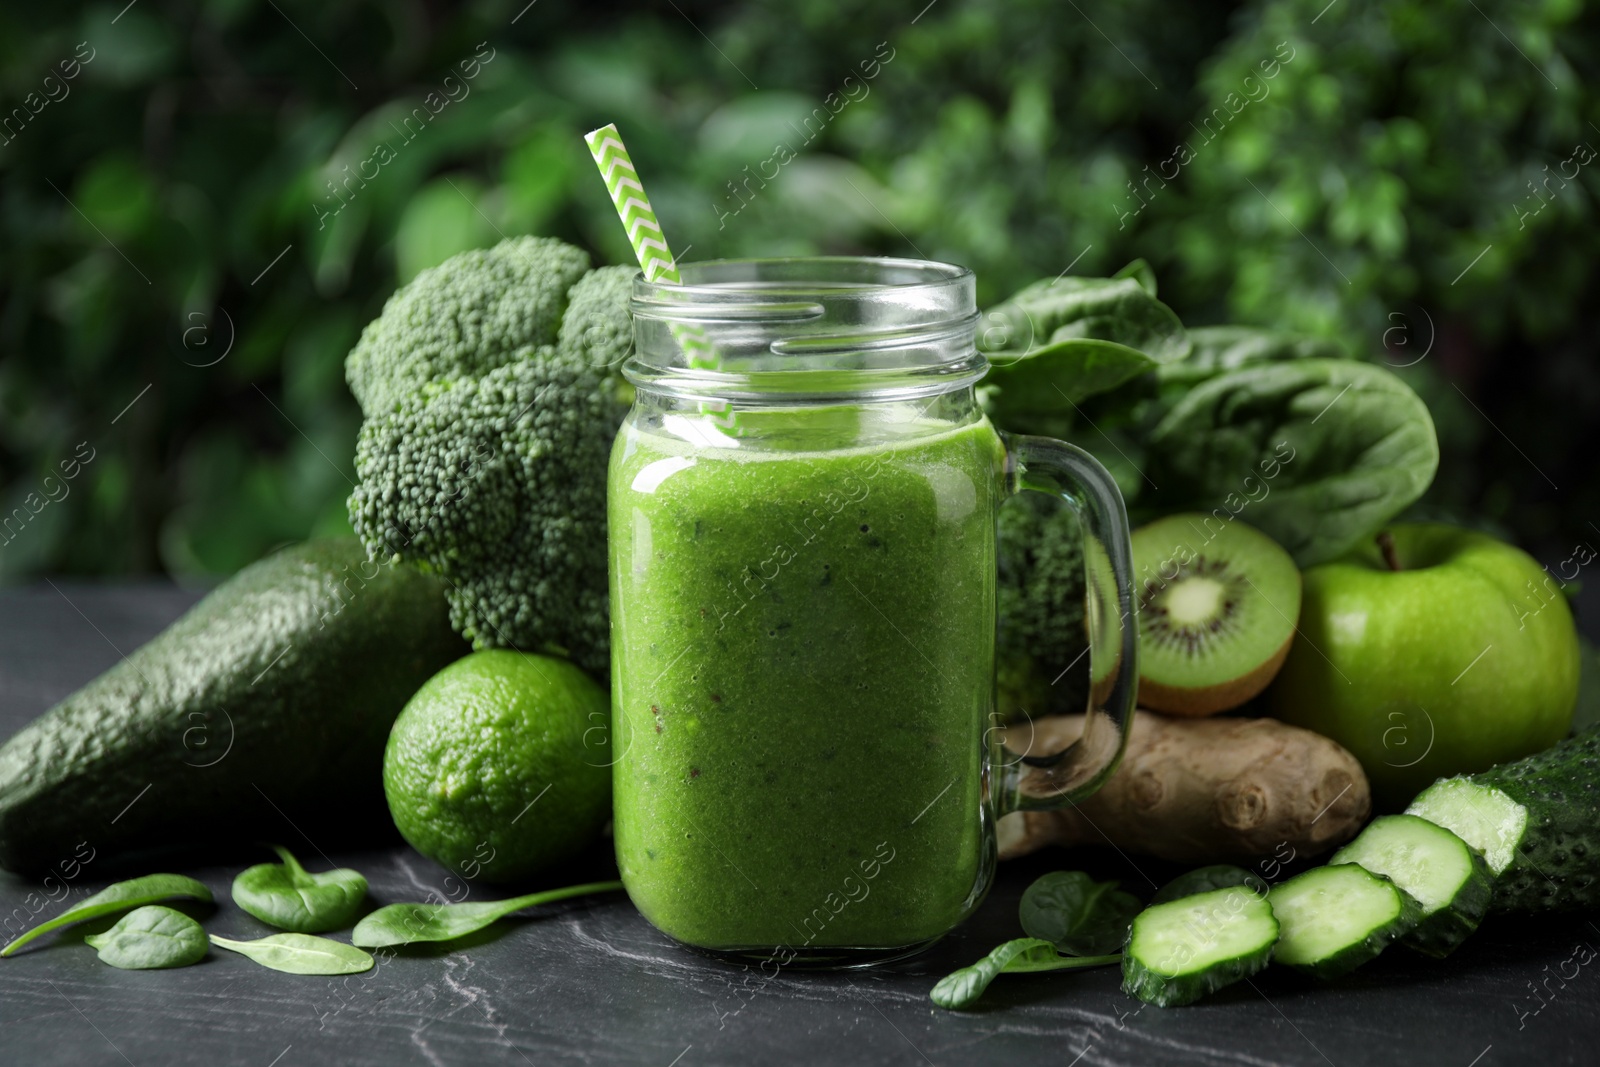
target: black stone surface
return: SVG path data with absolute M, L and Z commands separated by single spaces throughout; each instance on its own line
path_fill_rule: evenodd
M 956 1065 L 1436 1064 L 1457 1067 L 1600 1063 L 1600 926 L 1591 915 L 1491 921 L 1451 959 L 1435 962 L 1396 949 L 1342 981 L 1320 985 L 1271 970 L 1200 1005 L 1164 1011 L 1122 996 L 1114 969 L 998 980 L 980 1011 L 958 1014 L 933 1008 L 926 996 L 935 979 L 1017 934 L 1015 903 L 1031 877 L 1060 866 L 1117 875 L 1137 891 L 1170 872 L 1108 854 L 1081 851 L 1031 858 L 1002 868 L 998 885 L 975 919 L 925 955 L 906 964 L 852 973 L 766 975 L 702 958 L 656 933 L 621 895 L 555 906 L 531 917 L 512 920 L 460 951 L 399 954 L 365 975 L 341 979 L 284 976 L 218 950 L 196 967 L 128 973 L 103 965 L 81 939 L 96 923 L 56 936 L 0 963 L 0 1064 L 301 1066 L 305 1065 L 638 1064 L 654 1067 L 770 1063 Z M 96 588 L 59 583 L 0 594 L 0 736 L 5 736 L 156 632 L 196 598 L 170 587 Z M 488 900 L 500 894 L 463 884 L 399 843 L 326 851 L 285 825 L 281 839 L 315 868 L 325 860 L 365 871 L 377 902 L 445 895 Z M 245 843 L 232 854 L 139 869 L 177 869 L 206 881 L 219 904 L 194 911 L 212 932 L 247 938 L 270 932 L 231 904 L 227 890 L 236 871 L 263 858 Z M 19 908 L 48 917 L 124 873 L 99 857 L 63 888 L 0 873 L 0 922 Z

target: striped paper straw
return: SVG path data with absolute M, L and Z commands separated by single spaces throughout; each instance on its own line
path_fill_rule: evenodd
M 585 135 L 585 139 L 625 229 L 639 264 L 648 281 L 681 284 L 681 277 L 670 249 L 629 155 L 614 124 L 608 124 Z M 688 357 L 689 365 L 696 368 L 717 368 L 719 361 L 714 346 L 702 328 L 692 324 L 672 324 L 670 331 Z M 711 410 L 724 411 L 727 404 L 717 404 Z

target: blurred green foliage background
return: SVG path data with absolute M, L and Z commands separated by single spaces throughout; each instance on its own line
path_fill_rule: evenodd
M 1472 517 L 1547 553 L 1600 533 L 1597 251 L 1600 18 L 1576 0 L 1180 3 L 1151 0 L 982 0 L 613 4 L 480 0 L 462 5 L 344 0 L 120 1 L 0 7 L 0 482 L 4 487 L 0 574 L 228 573 L 289 538 L 343 529 L 358 413 L 343 384 L 342 357 L 395 286 L 454 252 L 525 232 L 556 235 L 590 248 L 600 262 L 628 262 L 628 247 L 579 135 L 610 120 L 622 129 L 673 244 L 685 258 L 825 252 L 905 253 L 972 265 L 988 303 L 1043 275 L 1110 273 L 1138 255 L 1155 265 L 1165 299 L 1191 324 L 1238 321 L 1311 330 L 1403 371 L 1435 410 L 1446 458 L 1423 512 Z

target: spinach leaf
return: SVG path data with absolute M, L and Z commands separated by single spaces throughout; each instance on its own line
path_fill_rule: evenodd
M 200 961 L 208 951 L 207 938 L 200 924 L 190 917 L 169 907 L 149 905 L 130 912 L 104 933 L 85 937 L 85 942 L 96 949 L 102 962 L 121 969 L 155 969 L 185 966 Z
M 235 941 L 212 934 L 209 940 L 218 947 L 239 953 L 270 969 L 286 973 L 306 975 L 337 975 L 361 973 L 374 967 L 374 958 L 359 948 L 326 938 L 297 933 L 281 933 L 254 940 Z
M 1154 373 L 1160 384 L 1187 387 L 1250 364 L 1316 358 L 1343 358 L 1346 352 L 1335 342 L 1322 338 L 1244 326 L 1214 326 L 1188 329 L 1192 348 L 1186 358 L 1159 366 Z
M 1098 882 L 1080 871 L 1062 871 L 1045 875 L 1033 882 L 1024 893 L 1019 906 L 1019 918 L 1024 931 L 1031 937 L 1049 942 L 1062 952 L 1074 955 L 1097 955 L 1119 951 L 1126 939 L 1132 919 L 1142 908 L 1140 900 L 1119 888 L 1115 881 Z
M 1174 312 L 1154 297 L 1154 277 L 1138 270 L 1135 263 L 1114 278 L 1059 277 L 1036 282 L 986 312 L 978 346 L 999 366 L 1010 364 L 1017 357 L 1056 342 L 1072 339 L 1093 339 L 1111 342 L 1139 351 L 1158 364 L 1179 360 L 1190 350 L 1185 330 Z
M 1070 339 L 1052 342 L 1010 363 L 995 363 L 986 381 L 998 388 L 989 395 L 988 403 L 991 413 L 1001 420 L 1069 412 L 1089 397 L 1110 390 L 1156 366 L 1155 361 L 1138 350 L 1099 339 Z
M 1221 326 L 1189 329 L 1191 349 L 1186 358 L 1153 366 L 1150 372 L 1131 379 L 1110 390 L 1070 404 L 1057 393 L 1055 413 L 1029 412 L 1017 415 L 995 412 L 995 419 L 1002 429 L 1060 437 L 1091 451 L 1110 470 L 1131 506 L 1155 483 L 1146 479 L 1146 441 L 1162 420 L 1196 385 L 1232 370 L 1261 363 L 1317 358 L 1339 358 L 1343 353 L 1336 343 L 1318 338 L 1251 327 Z M 997 396 L 984 401 L 992 409 Z
M 1236 886 L 1245 886 L 1260 894 L 1265 894 L 1268 888 L 1266 882 L 1257 875 L 1243 868 L 1229 864 L 1217 864 L 1196 869 L 1174 879 L 1159 889 L 1150 902 L 1151 906 L 1218 889 Z
M 1030 937 L 1005 942 L 976 963 L 947 975 L 936 984 L 930 995 L 934 1003 L 947 1009 L 962 1009 L 973 1005 L 1000 973 L 1024 973 L 1087 968 L 1115 964 L 1121 959 L 1120 954 L 1097 956 L 1061 956 L 1050 941 Z
M 620 880 L 572 886 L 499 901 L 451 904 L 404 903 L 385 906 L 364 917 L 352 933 L 352 942 L 367 949 L 419 942 L 449 941 L 476 931 L 511 913 L 542 904 L 590 893 L 622 889 Z
M 1132 278 L 1152 297 L 1158 296 L 1157 281 L 1154 271 L 1145 259 L 1140 258 L 1132 261 L 1111 276 L 1115 279 Z
M 209 902 L 213 899 L 210 891 L 205 885 L 189 877 L 171 874 L 156 874 L 116 883 L 75 905 L 59 915 L 27 931 L 0 950 L 0 957 L 8 956 L 30 941 L 46 933 L 68 925 L 108 915 L 165 899 L 180 897 Z
M 266 863 L 250 867 L 237 875 L 232 887 L 233 901 L 244 911 L 272 926 L 299 933 L 316 933 L 342 928 L 351 922 L 366 896 L 368 884 L 364 876 L 352 869 L 339 869 L 313 874 L 306 872 L 293 855 L 282 847 L 272 846 L 283 862 L 279 864 Z
M 1152 480 L 1161 487 L 1155 503 L 1167 510 L 1201 510 L 1223 523 L 1244 512 L 1244 520 L 1276 539 L 1302 568 L 1335 558 L 1369 537 L 1426 490 L 1438 466 L 1439 452 L 1433 423 L 1425 405 L 1401 380 L 1383 368 L 1348 360 L 1311 359 L 1248 365 L 1200 384 L 1168 413 L 1150 436 L 1149 461 Z
M 1004 426 L 1037 417 L 1068 412 L 1089 397 L 1109 391 L 1159 365 L 1182 359 L 1190 346 L 1177 316 L 1154 296 L 1154 278 L 1147 265 L 1137 261 L 1113 278 L 1060 277 L 1035 283 L 985 313 L 978 344 L 991 361 L 985 407 Z

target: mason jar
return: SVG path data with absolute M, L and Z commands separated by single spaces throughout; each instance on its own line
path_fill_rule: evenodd
M 637 396 L 615 442 L 608 479 L 616 854 L 624 885 L 644 917 L 676 940 L 706 951 L 780 965 L 847 966 L 896 958 L 927 947 L 974 911 L 990 885 L 996 861 L 995 820 L 1010 811 L 1062 806 L 1098 788 L 1120 757 L 1137 685 L 1129 540 L 1124 504 L 1109 474 L 1085 452 L 1059 441 L 997 432 L 973 392 L 988 365 L 975 347 L 975 278 L 961 266 L 908 259 L 831 258 L 711 261 L 681 265 L 683 284 L 634 283 L 635 352 L 623 369 Z M 1024 488 L 1061 496 L 1082 519 L 1092 691 L 1084 736 L 1061 753 L 1018 757 L 1000 749 L 994 716 L 997 508 Z

